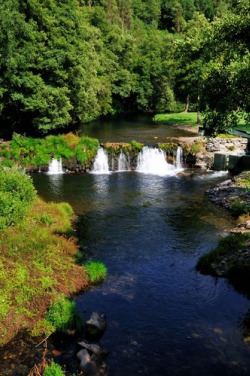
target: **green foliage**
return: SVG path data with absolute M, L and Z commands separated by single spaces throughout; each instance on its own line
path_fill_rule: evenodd
M 64 373 L 61 368 L 60 365 L 57 364 L 52 360 L 50 365 L 46 366 L 45 370 L 44 371 L 43 376 L 64 376 Z
M 87 285 L 88 277 L 80 266 L 75 266 L 75 258 L 78 251 L 78 246 L 75 238 L 66 236 L 72 231 L 71 222 L 72 208 L 66 203 L 46 203 L 36 197 L 23 219 L 18 221 L 14 226 L 4 227 L 0 232 L 0 280 L 1 290 L 0 297 L 1 301 L 0 310 L 0 332 L 6 334 L 0 338 L 0 344 L 5 343 L 13 337 L 18 330 L 26 328 L 31 330 L 33 335 L 50 335 L 56 328 L 49 322 L 41 319 L 49 305 L 61 293 L 71 294 L 82 289 Z M 9 326 L 9 317 L 13 318 L 11 326 Z
M 69 329 L 80 329 L 83 323 L 82 319 L 77 310 L 75 302 L 66 299 L 64 295 L 60 295 L 57 299 L 50 307 L 46 315 L 46 320 L 56 329 L 61 331 Z
M 4 169 L 0 169 L 0 228 L 1 230 L 4 226 L 8 226 L 15 223 L 23 217 L 26 213 L 29 207 L 33 201 L 35 197 L 35 190 L 31 180 L 23 171 L 15 168 L 10 169 L 6 168 Z
M 171 0 L 167 1 L 157 0 L 90 0 L 75 1 L 37 0 L 27 1 L 5 0 L 1 6 L 0 19 L 1 28 L 0 39 L 1 70 L 0 87 L 0 112 L 3 126 L 6 130 L 24 132 L 46 134 L 67 126 L 87 122 L 101 115 L 132 111 L 170 112 L 183 111 L 184 104 L 189 96 L 191 109 L 223 112 L 243 110 L 249 113 L 249 27 L 248 23 L 249 5 L 248 0 Z M 72 155 L 61 143 L 52 147 L 67 159 Z M 36 157 L 36 163 L 44 164 L 43 152 Z M 85 163 L 85 158 L 79 149 L 77 153 L 80 163 Z M 34 162 L 26 160 L 26 165 Z
M 136 142 L 138 141 L 132 140 L 130 143 L 130 144 L 132 148 L 132 149 L 137 150 L 141 150 L 143 148 L 143 144 Z
M 178 65 L 176 78 L 176 87 L 175 92 L 182 101 L 189 95 L 191 100 L 196 102 L 197 108 L 205 112 L 204 121 L 204 126 L 207 134 L 213 135 L 224 132 L 233 128 L 245 117 L 247 123 L 249 123 L 249 114 L 250 110 L 249 105 L 250 65 L 249 36 L 249 0 L 237 0 L 232 3 L 235 6 L 210 23 L 201 15 L 197 15 L 188 23 L 185 38 L 179 41 L 177 48 L 177 59 Z
M 244 202 L 239 201 L 241 200 L 235 199 L 231 207 L 231 212 L 232 210 L 233 215 L 237 216 L 237 217 L 243 214 L 249 214 L 250 212 L 250 205 L 249 205 Z
M 2 155 L 5 156 L 7 152 L 10 160 L 3 160 L 2 165 L 13 165 L 14 161 L 19 163 L 25 167 L 39 167 L 48 165 L 52 157 L 58 159 L 63 158 L 63 159 L 72 161 L 76 160 L 83 165 L 95 157 L 96 154 L 99 147 L 99 143 L 97 139 L 93 139 L 88 137 L 79 137 L 70 132 L 69 134 L 53 136 L 55 135 L 48 136 L 42 139 L 26 137 L 15 133 L 10 145 L 10 150 L 6 151 L 2 151 Z
M 103 263 L 99 262 L 88 262 L 85 266 L 86 271 L 89 276 L 90 280 L 90 281 L 94 283 L 99 282 L 105 279 L 107 274 L 107 269 Z

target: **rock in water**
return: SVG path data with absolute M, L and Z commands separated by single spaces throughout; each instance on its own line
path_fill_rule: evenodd
M 104 348 L 103 349 L 100 345 L 92 343 L 89 343 L 85 341 L 80 341 L 82 342 L 78 342 L 79 345 L 92 353 L 93 353 L 102 358 L 106 357 L 108 354 L 108 350 Z
M 80 362 L 79 367 L 79 369 L 83 372 L 85 376 L 106 376 L 108 375 L 106 370 L 107 368 L 106 364 L 105 364 L 99 356 L 93 353 L 92 357 L 90 355 L 86 349 L 81 349 L 76 355 Z
M 106 315 L 95 312 L 93 312 L 90 318 L 86 323 L 86 334 L 88 337 L 95 338 L 99 338 L 102 336 L 106 329 Z

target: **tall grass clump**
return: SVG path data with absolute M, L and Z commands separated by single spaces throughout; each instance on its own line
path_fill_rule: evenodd
M 83 321 L 77 310 L 75 302 L 68 299 L 63 295 L 60 295 L 54 303 L 50 307 L 46 315 L 46 319 L 56 330 L 63 331 L 69 329 L 80 329 L 83 323 Z
M 130 143 L 132 149 L 142 150 L 141 149 L 143 148 L 143 144 L 139 143 L 135 140 L 132 140 Z
M 36 192 L 31 180 L 22 170 L 15 168 L 1 168 L 0 171 L 0 229 L 15 223 L 23 217 L 26 213 L 29 207 L 35 198 Z
M 60 365 L 57 364 L 52 360 L 51 364 L 46 366 L 46 367 L 43 373 L 43 376 L 63 376 L 65 375 L 60 366 Z
M 92 283 L 96 283 L 101 281 L 105 279 L 107 275 L 107 269 L 103 263 L 99 262 L 94 262 L 90 261 L 85 265 L 85 269 L 88 275 L 90 280 Z

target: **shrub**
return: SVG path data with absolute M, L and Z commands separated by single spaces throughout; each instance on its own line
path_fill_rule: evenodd
M 83 323 L 81 318 L 77 310 L 75 302 L 68 300 L 64 295 L 60 295 L 57 299 L 57 301 L 51 305 L 46 315 L 46 319 L 52 326 L 61 331 L 69 329 L 80 329 Z
M 132 149 L 136 149 L 141 150 L 143 147 L 143 145 L 134 140 L 133 141 L 132 139 L 131 144 Z
M 51 364 L 47 366 L 46 367 L 44 371 L 43 376 L 64 376 L 64 374 L 60 366 L 60 365 L 57 364 L 52 360 Z
M 238 216 L 242 215 L 243 214 L 248 214 L 250 211 L 250 205 L 247 204 L 236 199 L 233 203 L 231 207 L 231 212 L 232 210 L 233 215 Z
M 15 223 L 25 215 L 30 205 L 35 198 L 36 192 L 31 180 L 22 170 L 15 168 L 10 169 L 6 168 L 4 169 L 0 169 L 0 229 L 6 225 L 10 225 Z
M 104 280 L 107 274 L 107 269 L 103 263 L 99 262 L 88 262 L 85 266 L 86 271 L 89 276 L 91 282 L 98 282 Z

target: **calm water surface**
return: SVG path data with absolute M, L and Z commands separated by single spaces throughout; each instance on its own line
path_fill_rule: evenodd
M 209 276 L 202 276 L 194 270 L 199 256 L 216 246 L 220 236 L 233 226 L 233 221 L 227 212 L 208 201 L 204 194 L 205 190 L 223 179 L 197 175 L 193 177 L 162 177 L 131 172 L 106 175 L 62 175 L 48 176 L 41 174 L 33 175 L 34 182 L 39 194 L 47 200 L 70 202 L 80 217 L 78 232 L 86 248 L 86 257 L 106 263 L 108 270 L 108 278 L 102 285 L 77 297 L 76 303 L 87 319 L 93 311 L 106 312 L 108 321 L 108 329 L 100 342 L 111 351 L 107 360 L 110 376 L 132 376 L 136 375 L 159 376 L 219 376 L 250 375 L 250 344 L 242 340 L 248 333 L 247 322 L 249 303 L 245 297 L 239 294 L 223 279 L 216 280 Z
M 130 142 L 132 139 L 142 143 L 151 144 L 159 142 L 166 142 L 168 137 L 184 137 L 197 136 L 197 134 L 176 128 L 170 125 L 152 121 L 152 116 L 140 115 L 127 115 L 126 118 L 124 115 L 118 116 L 112 118 L 98 119 L 88 124 L 84 124 L 80 130 L 81 134 L 84 134 L 88 136 L 98 138 L 100 142 Z

